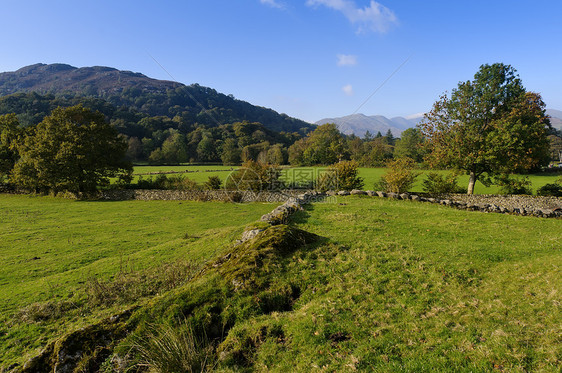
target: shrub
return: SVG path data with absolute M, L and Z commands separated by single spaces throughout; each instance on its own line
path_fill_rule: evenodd
M 173 175 L 168 177 L 164 174 L 159 174 L 154 180 L 151 175 L 148 179 L 144 179 L 140 175 L 137 184 L 137 188 L 142 189 L 151 189 L 174 190 L 199 190 L 200 186 L 195 181 L 188 178 L 182 175 Z
M 222 184 L 222 183 L 221 179 L 217 176 L 210 176 L 206 182 L 204 184 L 204 188 L 208 190 L 217 190 L 221 188 Z
M 279 182 L 280 171 L 277 167 L 269 164 L 248 160 L 237 171 L 230 173 L 225 182 L 226 189 L 233 190 L 250 190 L 255 192 L 259 192 L 263 190 L 273 191 L 278 190 L 282 187 L 282 183 Z
M 543 186 L 537 190 L 537 195 L 542 196 L 549 196 L 562 197 L 562 184 L 551 183 Z
M 351 160 L 353 161 L 341 161 L 332 165 L 327 168 L 327 172 L 321 175 L 318 180 L 318 189 L 323 191 L 331 189 L 349 190 L 356 189 L 360 189 L 364 186 L 363 178 L 358 176 L 358 162 Z
M 385 174 L 381 176 L 381 180 L 375 184 L 375 189 L 381 189 L 386 192 L 401 193 L 408 191 L 412 186 L 419 173 L 413 171 L 416 162 L 409 158 L 401 158 L 395 160 L 389 161 L 386 165 L 388 169 Z
M 133 170 L 128 170 L 128 171 L 121 173 L 118 175 L 118 179 L 116 183 L 117 187 L 121 188 L 125 188 L 129 187 L 133 179 Z
M 423 182 L 423 188 L 424 192 L 435 195 L 441 194 L 462 193 L 464 192 L 464 189 L 458 185 L 456 176 L 451 173 L 445 176 L 442 174 L 434 172 L 427 173 L 427 178 Z
M 181 175 L 174 175 L 167 178 L 164 174 L 164 179 L 161 189 L 180 190 L 198 190 L 200 189 L 199 185 L 195 181 Z
M 521 178 L 513 177 L 509 175 L 501 175 L 495 178 L 495 183 L 500 187 L 499 194 L 518 195 L 528 195 L 532 194 L 531 183 L 528 177 Z

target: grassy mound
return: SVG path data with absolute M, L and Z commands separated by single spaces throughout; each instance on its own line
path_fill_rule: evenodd
M 205 262 L 221 255 L 234 240 L 240 237 L 245 225 L 254 221 L 274 208 L 277 204 L 229 204 L 214 202 L 168 201 L 128 201 L 112 202 L 67 200 L 58 198 L 0 194 L 0 256 L 3 260 L 0 272 L 0 370 L 14 364 L 21 364 L 39 353 L 41 349 L 54 339 L 124 311 L 142 301 L 180 286 L 201 269 Z
M 207 349 L 202 346 L 216 346 L 237 322 L 273 312 L 290 310 L 299 294 L 299 289 L 289 283 L 283 285 L 270 281 L 283 272 L 283 258 L 317 239 L 315 235 L 284 225 L 266 228 L 254 238 L 234 247 L 225 255 L 221 256 L 202 269 L 189 283 L 154 299 L 134 312 L 127 312 L 119 316 L 71 333 L 48 345 L 41 355 L 28 363 L 22 372 L 36 372 L 38 367 L 48 370 L 64 370 L 73 371 L 79 368 L 90 371 L 119 369 L 123 364 L 130 369 L 140 369 L 146 366 L 167 371 L 191 371 L 195 366 L 200 370 L 203 361 L 211 360 L 215 353 L 215 347 Z M 108 360 L 108 351 L 114 351 L 123 358 Z M 203 358 L 193 358 L 201 349 L 210 355 Z M 220 348 L 225 355 L 229 348 Z M 178 343 L 169 343 L 174 339 Z

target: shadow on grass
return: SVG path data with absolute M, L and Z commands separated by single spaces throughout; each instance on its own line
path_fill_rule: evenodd
M 303 210 L 299 210 L 294 213 L 289 219 L 289 223 L 296 224 L 305 224 L 310 216 L 309 212 L 314 211 L 314 205 L 313 203 L 309 203 L 303 206 Z

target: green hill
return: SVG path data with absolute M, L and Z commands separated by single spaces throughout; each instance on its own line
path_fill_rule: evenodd
M 16 93 L 34 92 L 70 98 L 77 96 L 103 99 L 115 107 L 126 107 L 151 116 L 166 116 L 170 118 L 180 116 L 193 123 L 214 127 L 224 124 L 246 121 L 263 123 L 265 127 L 275 131 L 294 132 L 304 133 L 315 127 L 312 124 L 278 113 L 271 109 L 260 107 L 218 92 L 214 89 L 194 84 L 188 86 L 177 82 L 153 79 L 139 73 L 98 66 L 78 68 L 65 64 L 37 64 L 24 67 L 16 71 L 0 73 L 0 95 L 4 96 Z

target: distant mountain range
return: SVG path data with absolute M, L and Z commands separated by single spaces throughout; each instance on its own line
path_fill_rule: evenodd
M 343 134 L 353 134 L 362 138 L 368 130 L 374 136 L 378 132 L 384 135 L 389 129 L 395 137 L 399 137 L 403 130 L 414 127 L 423 119 L 423 114 L 417 114 L 406 117 L 396 117 L 388 119 L 384 116 L 380 115 L 367 116 L 363 114 L 354 114 L 352 115 L 334 118 L 326 118 L 320 120 L 314 123 L 320 125 L 328 123 L 335 123 Z M 562 130 L 562 111 L 553 109 L 547 109 L 546 114 L 550 116 L 551 125 L 559 130 Z
M 314 123 L 320 125 L 328 123 L 335 123 L 343 134 L 355 134 L 356 136 L 363 137 L 368 130 L 372 135 L 376 135 L 378 131 L 385 135 L 389 129 L 395 137 L 399 137 L 402 131 L 408 128 L 415 127 L 420 122 L 423 117 L 423 114 L 418 114 L 406 117 L 396 117 L 389 119 L 384 116 L 380 115 L 367 116 L 363 114 L 355 114 L 337 118 L 325 118 Z
M 550 116 L 550 121 L 552 126 L 557 129 L 562 131 L 562 111 L 553 109 L 546 109 L 546 114 Z
M 212 127 L 230 123 L 246 121 L 261 123 L 269 129 L 276 131 L 307 133 L 315 127 L 310 123 L 278 113 L 271 109 L 253 105 L 249 103 L 221 93 L 213 89 L 194 84 L 188 86 L 177 82 L 153 79 L 142 74 L 100 66 L 78 68 L 65 64 L 34 64 L 12 72 L 0 73 L 0 96 L 31 92 L 54 95 L 58 97 L 89 97 L 102 99 L 116 107 L 124 107 L 153 116 L 165 116 L 171 118 L 178 116 L 185 118 L 190 122 Z

